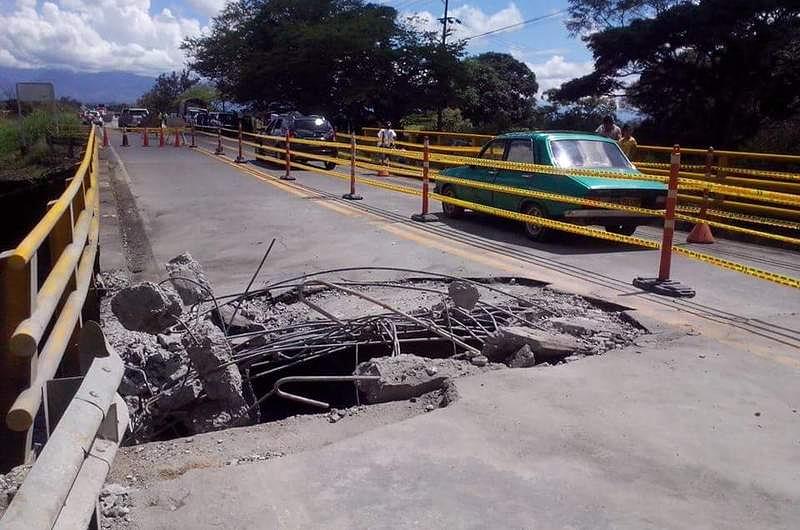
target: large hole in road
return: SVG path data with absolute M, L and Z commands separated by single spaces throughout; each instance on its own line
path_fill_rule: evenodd
M 105 325 L 128 365 L 121 389 L 135 418 L 132 442 L 166 439 L 235 426 L 388 401 L 415 399 L 441 394 L 430 402 L 447 405 L 449 380 L 490 370 L 560 364 L 628 345 L 645 330 L 619 305 L 552 290 L 541 283 L 523 278 L 463 278 L 423 276 L 399 280 L 357 281 L 338 278 L 332 281 L 309 278 L 281 283 L 258 291 L 211 300 L 206 297 L 186 308 L 180 318 L 157 332 L 133 332 L 121 325 Z

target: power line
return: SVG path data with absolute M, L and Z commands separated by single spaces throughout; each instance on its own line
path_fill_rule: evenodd
M 521 22 L 505 26 L 479 34 L 473 35 L 460 40 L 466 41 L 504 31 L 510 29 L 523 26 L 532 23 L 556 17 L 565 13 L 569 10 L 567 9 L 564 9 L 545 15 L 540 16 L 525 20 Z

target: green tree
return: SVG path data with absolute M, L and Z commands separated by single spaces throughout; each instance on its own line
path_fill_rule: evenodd
M 593 131 L 601 124 L 603 117 L 610 115 L 615 118 L 617 106 L 613 98 L 605 97 L 593 97 L 589 96 L 580 98 L 568 104 L 550 103 L 540 106 L 536 111 L 535 123 L 537 128 L 546 129 L 585 131 Z
M 569 28 L 576 32 L 593 29 L 585 39 L 595 58 L 595 72 L 567 83 L 553 95 L 557 101 L 573 101 L 588 95 L 622 95 L 646 116 L 641 133 L 654 141 L 735 148 L 755 136 L 769 123 L 780 122 L 800 114 L 800 4 L 795 0 L 570 0 L 571 20 Z
M 445 50 L 433 45 L 432 37 L 398 21 L 396 9 L 359 0 L 241 0 L 229 4 L 212 22 L 210 34 L 188 39 L 184 43 L 192 68 L 203 76 L 215 81 L 219 90 L 236 102 L 251 105 L 254 109 L 291 108 L 307 112 L 322 112 L 341 122 L 346 120 L 363 121 L 374 115 L 382 119 L 398 119 L 407 113 L 434 103 L 427 100 L 436 95 L 436 75 L 444 68 L 452 68 L 453 58 L 463 51 L 463 45 L 450 46 Z
M 187 70 L 183 70 L 179 72 L 174 71 L 168 74 L 162 74 L 157 77 L 152 88 L 138 99 L 137 105 L 148 109 L 152 114 L 176 112 L 182 94 L 197 84 L 200 80 L 194 76 Z
M 466 59 L 464 65 L 467 81 L 459 94 L 459 105 L 465 116 L 479 128 L 486 131 L 501 131 L 519 127 L 528 128 L 532 125 L 535 116 L 536 96 L 539 88 L 534 73 L 524 64 L 508 54 L 490 52 Z

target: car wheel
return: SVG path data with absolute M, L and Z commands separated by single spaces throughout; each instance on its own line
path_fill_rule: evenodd
M 545 227 L 535 224 L 525 222 L 524 227 L 525 233 L 528 238 L 534 241 L 544 241 L 550 235 L 551 231 Z M 535 203 L 526 203 L 522 209 L 522 213 L 528 215 L 545 218 L 547 217 L 546 213 L 541 206 Z
M 605 227 L 606 231 L 612 233 L 621 235 L 630 236 L 634 234 L 636 230 L 637 226 L 629 224 L 619 224 L 617 225 L 609 225 Z
M 463 207 L 444 202 L 442 202 L 443 213 L 446 217 L 455 219 L 460 218 L 464 216 L 464 209 Z M 452 198 L 456 198 L 454 189 L 449 186 L 442 190 L 442 195 Z
M 330 162 L 325 162 L 324 165 L 325 169 L 328 170 L 332 170 L 336 167 L 336 163 Z

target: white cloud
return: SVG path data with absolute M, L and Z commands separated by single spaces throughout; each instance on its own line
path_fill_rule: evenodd
M 479 8 L 466 4 L 450 10 L 448 15 L 460 21 L 451 27 L 453 39 L 462 39 L 511 25 L 520 23 L 525 19 L 513 1 L 505 8 L 491 14 L 485 12 Z M 442 15 L 434 14 L 428 11 L 420 11 L 413 13 L 405 13 L 405 16 L 414 16 L 413 22 L 416 26 L 427 31 L 441 32 L 441 23 L 437 20 Z M 509 32 L 516 30 L 513 28 L 499 33 Z
M 546 90 L 559 87 L 564 83 L 570 80 L 586 75 L 594 70 L 594 65 L 592 61 L 582 62 L 570 62 L 565 60 L 564 56 L 560 55 L 554 55 L 543 63 L 526 63 L 531 70 L 536 74 L 536 78 L 540 88 L 540 93 L 544 93 Z
M 177 17 L 167 8 L 157 13 L 151 12 L 150 0 L 68 0 L 46 1 L 37 5 L 35 1 L 19 0 L 14 10 L 0 16 L 0 65 L 27 68 L 46 67 L 65 68 L 81 71 L 124 71 L 151 75 L 183 66 L 185 58 L 179 46 L 186 36 L 195 35 L 204 30 L 197 19 Z
M 186 0 L 189 6 L 195 9 L 199 12 L 209 17 L 212 17 L 220 12 L 225 6 L 228 0 Z

